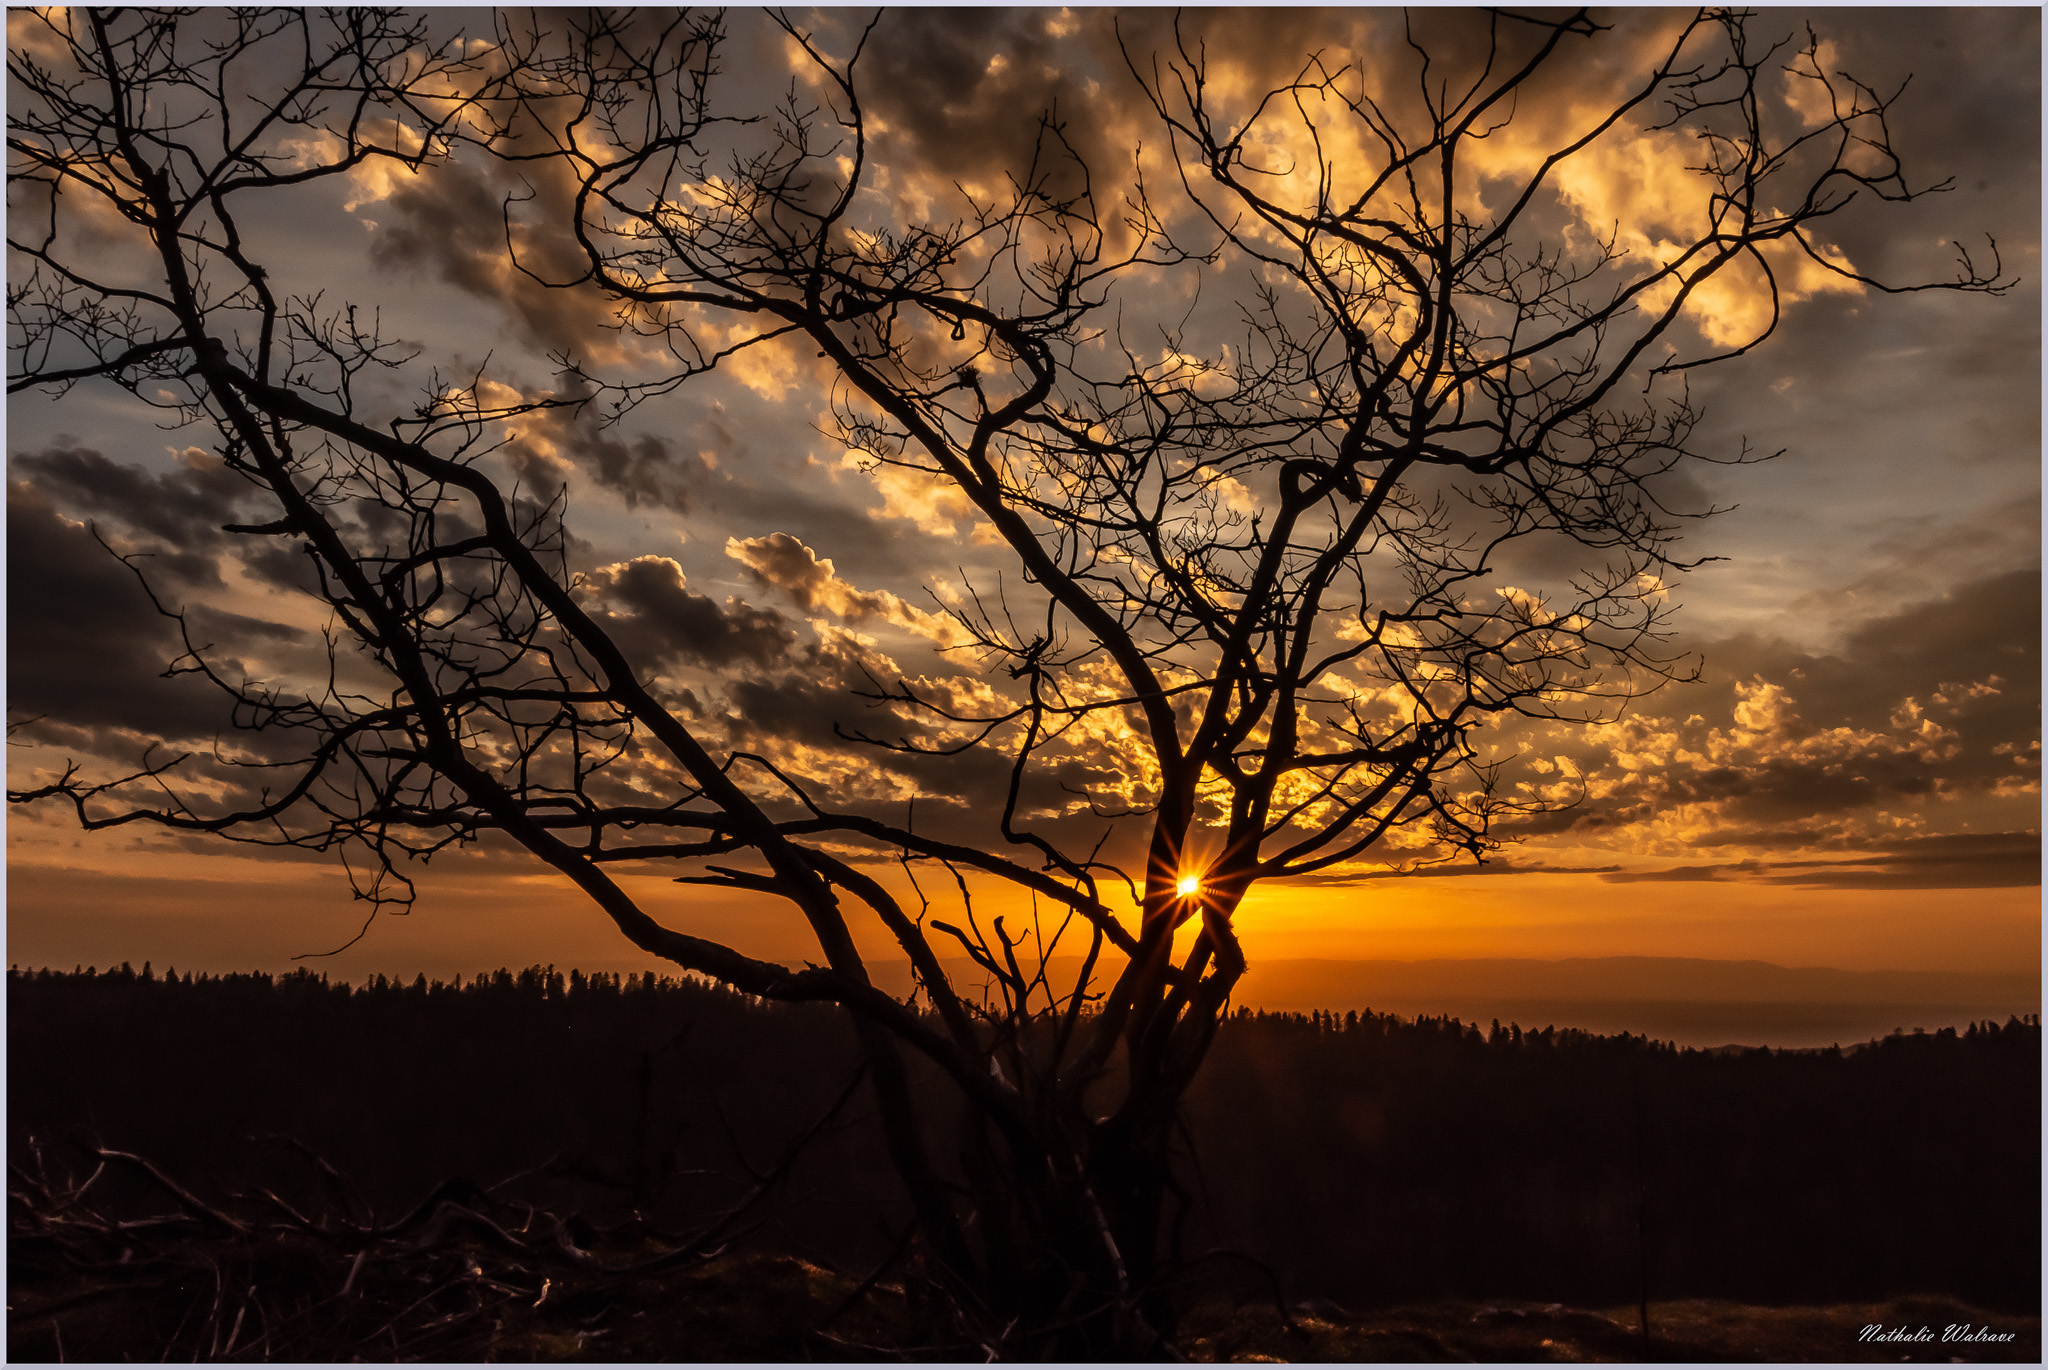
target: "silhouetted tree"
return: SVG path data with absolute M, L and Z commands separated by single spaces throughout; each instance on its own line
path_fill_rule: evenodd
M 1817 45 L 1758 44 L 1742 13 L 1699 14 L 1630 90 L 1516 160 L 1500 132 L 1554 89 L 1552 68 L 1603 31 L 1589 16 L 1484 18 L 1455 52 L 1411 46 L 1371 73 L 1310 57 L 1292 81 L 1249 102 L 1222 97 L 1198 42 L 1126 54 L 1179 178 L 1166 200 L 1138 178 L 1111 204 L 1050 115 L 1010 193 L 923 223 L 877 218 L 855 51 L 839 57 L 780 16 L 805 80 L 773 107 L 722 72 L 722 16 L 512 17 L 489 43 L 446 38 L 398 12 L 123 13 L 51 11 L 10 54 L 11 391 L 104 381 L 194 427 L 269 510 L 229 531 L 301 548 L 333 620 L 327 680 L 247 682 L 190 631 L 177 666 L 225 690 L 248 737 L 107 780 L 74 769 L 9 797 L 72 804 L 88 829 L 139 823 L 367 858 L 366 898 L 409 898 L 401 862 L 500 833 L 572 880 L 640 948 L 755 995 L 838 1002 L 850 1010 L 931 1263 L 970 1337 L 1008 1355 L 1143 1351 L 1155 1344 L 1174 1116 L 1245 966 L 1231 918 L 1256 882 L 1324 871 L 1406 831 L 1418 860 L 1485 853 L 1507 811 L 1481 731 L 1504 716 L 1595 719 L 1690 668 L 1660 651 L 1666 578 L 1684 569 L 1659 481 L 1696 459 L 1684 372 L 1748 352 L 1773 331 L 1783 272 L 1830 272 L 1879 288 L 1812 234 L 1853 202 L 1912 200 L 1885 127 L 1892 101 L 1821 66 Z M 629 410 L 750 348 L 808 350 L 830 368 L 838 437 L 866 458 L 950 482 L 1014 555 L 1024 588 L 979 591 L 954 615 L 999 703 L 971 710 L 900 681 L 873 684 L 902 733 L 861 739 L 898 751 L 999 750 L 1010 769 L 995 845 L 945 840 L 749 753 L 720 751 L 581 600 L 567 566 L 564 504 L 519 487 L 497 455 L 510 425 L 548 411 Z M 422 172 L 490 155 L 528 167 L 534 194 L 507 206 L 507 252 L 540 280 L 614 301 L 623 327 L 667 342 L 677 366 L 655 382 L 594 374 L 546 397 L 424 374 L 357 303 L 277 293 L 246 207 L 378 161 Z M 1603 141 L 1658 133 L 1698 185 L 1691 236 L 1649 257 L 1567 228 L 1558 172 Z M 785 898 L 809 921 L 824 964 L 796 971 L 656 922 L 610 873 L 618 861 L 688 861 L 686 878 Z M 1054 986 L 1041 940 L 907 910 L 869 867 L 895 857 L 992 875 L 1079 920 L 1090 942 L 1078 985 Z M 1024 803 L 1027 781 L 1114 743 L 1118 761 L 1076 796 L 1082 809 L 1143 828 L 1135 869 Z M 906 1081 L 906 1048 L 940 1069 L 971 1117 L 963 1176 L 934 1163 Z M 1242 283 L 1237 338 L 1158 324 L 1147 302 L 1195 272 Z M 878 990 L 847 926 L 847 901 L 872 909 L 908 958 L 929 1012 Z M 1498 560 L 1521 542 L 1573 548 L 1578 574 L 1546 593 L 1488 589 Z M 940 958 L 960 948 L 994 984 L 986 1003 L 960 992 Z M 1708 297 L 1761 301 L 1752 324 L 1699 326 Z M 525 250 L 533 223 L 573 235 L 575 266 Z M 1762 89 L 1784 70 L 1812 92 L 1793 107 Z M 1946 289 L 1998 290 L 1968 257 Z M 385 373 L 417 380 L 417 404 L 392 408 Z

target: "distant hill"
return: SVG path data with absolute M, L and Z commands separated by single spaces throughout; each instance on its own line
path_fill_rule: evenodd
M 1396 961 L 1279 960 L 1253 964 L 1238 992 L 1241 1002 L 1269 1008 L 1350 1010 L 1370 1007 L 1382 1012 L 1448 1014 L 1484 1024 L 1495 1018 L 1529 1027 L 1553 1024 L 1601 1032 L 1631 1032 L 1699 1047 L 1724 1045 L 1821 1046 L 1867 1040 L 1896 1030 L 1964 1025 L 1974 1020 L 2040 1012 L 2039 974 L 1976 974 L 1924 971 L 1853 971 L 1814 967 L 1789 968 L 1766 962 L 1654 957 L 1609 957 L 1544 960 L 1499 958 Z
M 1384 1013 L 1450 1015 L 1484 1026 L 1495 1019 L 1533 1029 L 1552 1024 L 1602 1033 L 1631 1033 L 1701 1048 L 1727 1045 L 1809 1047 L 1862 1042 L 1899 1030 L 1930 1029 L 2041 1012 L 2040 976 L 2034 971 L 1998 974 L 1930 971 L 1853 971 L 1819 967 L 1786 967 L 1758 960 L 1626 956 L 1551 960 L 1508 958 L 1394 960 L 1254 959 L 1234 998 L 1239 1004 L 1271 1010 L 1373 1010 Z M 1079 961 L 1056 958 L 1053 979 L 1070 984 Z M 968 962 L 947 967 L 969 985 L 983 978 Z

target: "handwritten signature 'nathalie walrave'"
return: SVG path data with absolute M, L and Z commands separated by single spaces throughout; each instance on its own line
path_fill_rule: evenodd
M 1864 1325 L 1859 1334 L 1859 1341 L 1879 1343 L 1971 1342 L 1980 1343 L 2014 1341 L 2015 1333 L 2002 1333 L 1964 1323 L 1947 1325 L 1938 1335 L 1925 1325 L 1914 1330 L 1903 1326 L 1887 1328 L 1880 1324 Z

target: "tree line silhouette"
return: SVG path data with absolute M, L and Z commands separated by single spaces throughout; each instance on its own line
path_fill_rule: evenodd
M 1824 1304 L 1937 1292 L 2005 1311 L 2031 1310 L 2039 1294 L 2040 1027 L 2037 1015 L 1826 1050 L 1684 1050 L 1635 1036 L 1372 1013 L 1272 1013 L 1239 1007 L 1229 1015 L 1178 1131 L 1174 1223 L 1184 1253 L 1214 1252 L 1218 1279 L 1263 1262 L 1290 1293 L 1360 1306 L 1445 1297 L 1546 1299 L 1594 1307 L 1685 1297 Z M 180 975 L 124 966 L 108 971 L 9 971 L 10 1148 L 79 1137 L 142 1154 L 201 1193 L 305 1184 L 306 1161 L 280 1138 L 319 1152 L 380 1212 L 406 1208 L 449 1176 L 518 1181 L 531 1200 L 601 1220 L 636 1212 L 675 1228 L 708 1220 L 775 1176 L 749 1223 L 750 1241 L 842 1269 L 865 1272 L 903 1241 L 909 1216 L 859 1073 L 859 1048 L 843 1017 L 826 1006 L 775 1004 L 697 980 L 531 968 L 442 981 L 339 983 L 311 973 Z
M 2039 1017 L 1892 1036 L 1849 1048 L 1684 1050 L 1640 1037 L 1493 1023 L 1487 1032 L 1454 1019 L 1241 1013 L 1219 1040 L 1210 1078 L 1190 1102 L 1189 1125 L 1213 1174 L 1234 1176 L 1207 1196 L 1218 1236 L 1252 1250 L 1289 1253 L 1289 1273 L 1307 1293 L 1383 1299 L 1511 1295 L 1601 1306 L 1680 1297 L 1721 1297 L 1768 1303 L 1837 1303 L 1936 1290 L 2004 1309 L 2034 1309 L 2039 1296 Z

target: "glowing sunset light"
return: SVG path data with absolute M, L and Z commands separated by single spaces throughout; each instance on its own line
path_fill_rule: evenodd
M 1199 890 L 1201 885 L 1200 878 L 1192 873 L 1180 878 L 1177 884 L 1177 892 L 1180 897 L 1187 898 L 1194 896 Z

